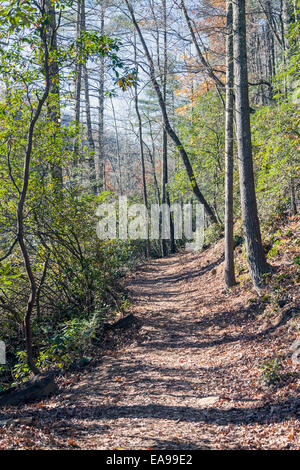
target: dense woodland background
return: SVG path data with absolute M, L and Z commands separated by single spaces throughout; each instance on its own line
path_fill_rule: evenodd
M 86 358 L 103 324 L 128 308 L 128 302 L 121 286 L 122 277 L 146 257 L 162 257 L 181 249 L 184 241 L 100 241 L 96 235 L 96 208 L 101 203 L 115 201 L 118 195 L 127 195 L 131 202 L 164 203 L 199 201 L 205 204 L 206 214 L 205 247 L 225 236 L 225 260 L 224 287 L 232 288 L 237 280 L 251 280 L 261 296 L 272 272 L 272 258 L 282 237 L 280 231 L 288 217 L 297 216 L 299 184 L 299 37 L 300 15 L 298 1 L 278 0 L 219 1 L 215 0 L 124 0 L 15 0 L 1 2 L 0 19 L 0 330 L 7 347 L 7 364 L 0 366 L 0 389 L 27 379 L 30 375 L 53 366 L 68 367 L 79 358 Z M 237 245 L 242 247 L 242 255 L 249 265 L 234 270 L 234 249 Z M 300 262 L 297 241 L 293 239 L 295 276 L 292 282 L 297 283 Z

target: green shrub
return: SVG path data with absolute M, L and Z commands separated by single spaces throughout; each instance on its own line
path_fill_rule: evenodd
M 221 238 L 223 231 L 222 227 L 216 224 L 212 224 L 205 230 L 204 237 L 204 242 L 206 246 L 208 246 L 212 244 L 214 244 Z
M 261 374 L 260 378 L 263 383 L 268 386 L 273 386 L 280 382 L 281 378 L 280 373 L 283 367 L 281 363 L 279 362 L 278 358 L 275 358 L 275 359 L 264 362 L 260 367 L 261 371 Z

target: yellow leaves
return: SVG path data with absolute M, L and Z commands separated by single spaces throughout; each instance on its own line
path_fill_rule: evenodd
M 188 109 L 188 106 L 185 105 L 185 106 L 177 108 L 176 109 L 176 113 L 178 113 L 180 115 L 184 115 Z
M 221 8 L 225 9 L 225 3 L 227 3 L 223 0 L 210 0 L 210 3 L 217 8 Z
M 175 90 L 175 94 L 176 96 L 185 95 L 187 92 L 188 91 L 186 87 L 184 88 Z
M 122 77 L 116 82 L 120 88 L 124 91 L 128 90 L 127 89 L 127 88 L 131 88 L 135 83 L 136 79 L 136 77 L 134 73 L 128 73 L 126 77 Z

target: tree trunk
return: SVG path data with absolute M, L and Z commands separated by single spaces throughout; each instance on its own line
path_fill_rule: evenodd
M 226 42 L 226 98 L 225 121 L 225 279 L 226 287 L 229 288 L 236 284 L 234 268 L 234 252 L 233 229 L 233 110 L 234 102 L 233 87 L 234 83 L 233 64 L 233 43 L 232 20 L 232 2 L 227 0 L 227 9 L 226 13 L 227 19 Z
M 291 53 L 291 48 L 289 42 L 288 35 L 290 26 L 292 21 L 293 13 L 293 6 L 291 0 L 283 0 L 282 14 L 283 30 L 284 35 L 283 39 L 284 45 L 284 66 L 286 71 Z M 286 95 L 291 89 L 291 81 L 288 75 L 285 78 L 285 91 Z
M 142 175 L 143 197 L 144 205 L 148 214 L 148 202 L 146 182 L 145 160 L 144 155 L 143 135 L 142 122 L 140 113 L 139 108 L 138 101 L 137 84 L 135 84 L 134 89 L 135 108 L 138 120 L 139 138 L 140 147 L 141 165 Z M 147 233 L 146 248 L 147 257 L 150 258 L 151 256 L 151 246 L 149 236 L 149 225 L 147 222 L 146 233 Z M 134 33 L 134 49 L 135 67 L 138 74 L 137 56 L 136 41 L 136 36 Z
M 267 76 L 267 80 L 271 83 L 272 79 L 275 74 L 275 62 L 274 39 L 272 30 L 268 21 L 266 21 L 266 41 L 267 45 L 266 50 Z M 270 0 L 266 0 L 265 5 L 266 11 L 269 18 L 273 17 L 272 16 L 272 6 Z M 273 99 L 273 91 L 272 86 L 269 89 L 269 99 Z
M 89 153 L 88 163 L 89 167 L 89 176 L 93 194 L 97 194 L 96 179 L 95 154 L 95 145 L 93 137 L 91 116 L 90 103 L 89 87 L 88 72 L 86 62 L 83 66 L 84 85 L 85 97 L 86 123 L 87 127 L 87 134 Z M 85 0 L 81 0 L 81 23 L 82 31 L 86 32 L 86 21 L 85 4 Z
M 213 211 L 201 192 L 199 188 L 190 162 L 187 154 L 179 138 L 170 123 L 167 112 L 166 107 L 158 82 L 157 83 L 153 60 L 151 56 L 141 31 L 135 17 L 133 9 L 129 1 L 125 0 L 135 28 L 138 34 L 144 50 L 148 63 L 150 71 L 150 78 L 153 86 L 158 98 L 159 103 L 163 116 L 164 126 L 168 134 L 173 141 L 181 156 L 193 191 L 198 201 L 204 205 L 205 210 L 212 222 L 218 224 L 217 219 Z
M 149 122 L 150 131 L 150 135 L 152 143 L 152 152 L 150 149 L 148 145 L 144 142 L 144 144 L 147 148 L 152 169 L 154 187 L 155 191 L 155 195 L 156 201 L 159 206 L 160 202 L 160 193 L 156 174 L 155 163 L 155 144 L 152 131 L 151 122 Z
M 253 167 L 249 104 L 246 41 L 245 0 L 233 0 L 233 25 L 234 59 L 235 93 L 236 103 L 236 128 L 237 138 L 241 201 L 243 224 L 245 236 L 248 264 L 251 277 L 255 288 L 258 289 L 264 284 L 263 279 L 264 274 L 268 271 L 268 267 L 263 249 L 258 216 L 255 189 Z
M 295 190 L 295 180 L 291 175 L 290 180 L 290 211 L 292 216 L 296 216 L 297 214 L 297 206 Z
M 284 35 L 283 39 L 284 45 L 284 50 L 288 52 L 289 46 L 289 42 L 287 37 L 292 19 L 293 13 L 293 8 L 292 1 L 290 0 L 283 0 L 282 5 L 282 13 L 283 31 Z
M 49 85 L 50 87 L 48 101 L 48 117 L 58 128 L 60 125 L 60 105 L 59 101 L 60 97 L 59 82 L 59 65 L 57 61 L 52 58 L 49 62 L 49 77 L 50 81 Z M 56 15 L 55 7 L 51 0 L 45 0 L 45 11 L 47 15 L 47 39 L 49 46 L 49 52 L 50 56 L 56 53 L 57 49 Z M 63 185 L 63 178 L 62 165 L 59 163 L 51 163 L 51 175 L 55 183 L 55 187 L 60 191 Z M 55 139 L 55 133 L 54 135 L 54 141 Z
M 89 168 L 90 181 L 92 188 L 92 192 L 97 195 L 96 179 L 95 156 L 95 145 L 92 132 L 92 124 L 91 119 L 90 102 L 89 89 L 88 72 L 85 64 L 83 68 L 84 76 L 85 100 L 86 115 L 87 133 L 88 144 L 89 152 L 89 160 L 88 158 Z
M 112 98 L 111 99 L 111 103 L 113 114 L 114 125 L 115 131 L 116 140 L 117 150 L 118 173 L 118 177 L 119 189 L 121 196 L 123 193 L 123 186 L 121 166 L 121 156 L 120 149 L 119 136 L 116 118 L 115 110 Z
M 162 141 L 163 145 L 162 152 L 162 204 L 167 204 L 170 208 L 170 200 L 168 188 L 168 138 L 167 133 L 165 127 L 163 127 L 163 132 Z M 167 71 L 168 67 L 167 48 L 167 17 L 166 0 L 162 0 L 163 18 L 163 59 L 162 82 L 162 93 L 165 105 L 167 101 Z M 174 226 L 172 216 L 170 211 L 169 213 L 170 235 L 170 249 L 171 253 L 175 253 L 176 249 L 174 237 Z M 163 256 L 167 256 L 167 245 L 166 240 L 162 239 L 161 242 L 162 248 L 162 252 Z
M 103 55 L 100 58 L 99 87 L 98 98 L 98 147 L 99 145 L 98 154 L 98 189 L 99 193 L 103 188 L 104 172 L 104 162 L 105 158 L 104 149 L 104 94 L 105 72 L 105 59 Z M 105 7 L 105 0 L 101 0 L 100 19 L 100 32 L 103 36 L 105 31 L 104 29 Z
M 78 159 L 78 136 L 80 121 L 81 99 L 82 72 L 82 64 L 79 59 L 76 64 L 75 71 L 76 76 L 75 79 L 76 80 L 75 85 L 75 124 L 77 129 L 76 134 L 74 141 L 73 150 L 75 157 L 75 161 L 79 160 Z M 82 28 L 82 3 L 78 0 L 77 3 L 77 29 L 76 36 L 77 40 L 79 39 L 81 34 Z
M 24 263 L 30 287 L 30 292 L 28 297 L 27 306 L 24 318 L 24 324 L 27 358 L 27 362 L 30 368 L 36 375 L 40 372 L 35 365 L 33 357 L 31 321 L 32 314 L 37 292 L 37 285 L 35 280 L 33 267 L 30 258 L 25 239 L 24 222 L 24 210 L 27 194 L 30 176 L 30 169 L 33 146 L 33 142 L 35 127 L 41 115 L 43 108 L 49 97 L 51 86 L 51 80 L 49 62 L 49 38 L 48 33 L 44 34 L 44 29 L 41 29 L 41 39 L 43 46 L 44 57 L 45 87 L 42 97 L 39 100 L 29 125 L 27 140 L 26 150 L 24 158 L 23 174 L 22 179 L 22 188 L 19 197 L 17 208 L 17 238 L 23 258 Z M 44 14 L 42 19 L 45 21 Z M 51 36 L 50 43 L 51 45 Z

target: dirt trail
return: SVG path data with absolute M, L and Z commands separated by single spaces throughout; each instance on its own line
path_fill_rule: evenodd
M 67 387 L 62 394 L 43 403 L 35 412 L 38 416 L 41 442 L 34 445 L 40 448 L 74 446 L 86 449 L 154 449 L 299 448 L 299 400 L 295 383 L 284 389 L 286 393 L 271 394 L 257 384 L 257 355 L 262 360 L 275 349 L 285 348 L 282 330 L 263 323 L 255 306 L 250 308 L 239 287 L 229 294 L 224 291 L 222 278 L 223 262 L 220 249 L 199 254 L 191 253 L 180 254 L 161 260 L 155 260 L 144 266 L 128 281 L 132 313 L 141 319 L 143 325 L 135 341 L 116 353 L 106 355 L 96 368 L 81 375 L 78 382 Z M 50 427 L 46 438 L 45 426 Z M 28 429 L 28 440 L 32 439 Z
M 81 399 L 76 398 L 76 407 L 80 414 L 87 414 L 84 424 L 87 438 L 81 438 L 80 446 L 87 447 L 91 444 L 91 439 L 100 448 L 134 448 L 207 448 L 210 442 L 209 435 L 203 435 L 203 418 L 201 400 L 209 395 L 215 395 L 215 382 L 203 384 L 203 375 L 207 375 L 207 367 L 199 362 L 202 354 L 199 342 L 206 339 L 205 331 L 200 335 L 201 326 L 195 321 L 199 307 L 198 296 L 193 301 L 193 292 L 189 289 L 188 279 L 198 275 L 199 271 L 193 273 L 186 264 L 186 257 L 177 255 L 171 258 L 154 261 L 140 269 L 128 285 L 132 304 L 131 312 L 142 320 L 142 327 L 137 342 L 124 350 L 115 358 L 108 357 L 86 384 L 80 383 L 76 388 L 82 395 Z

